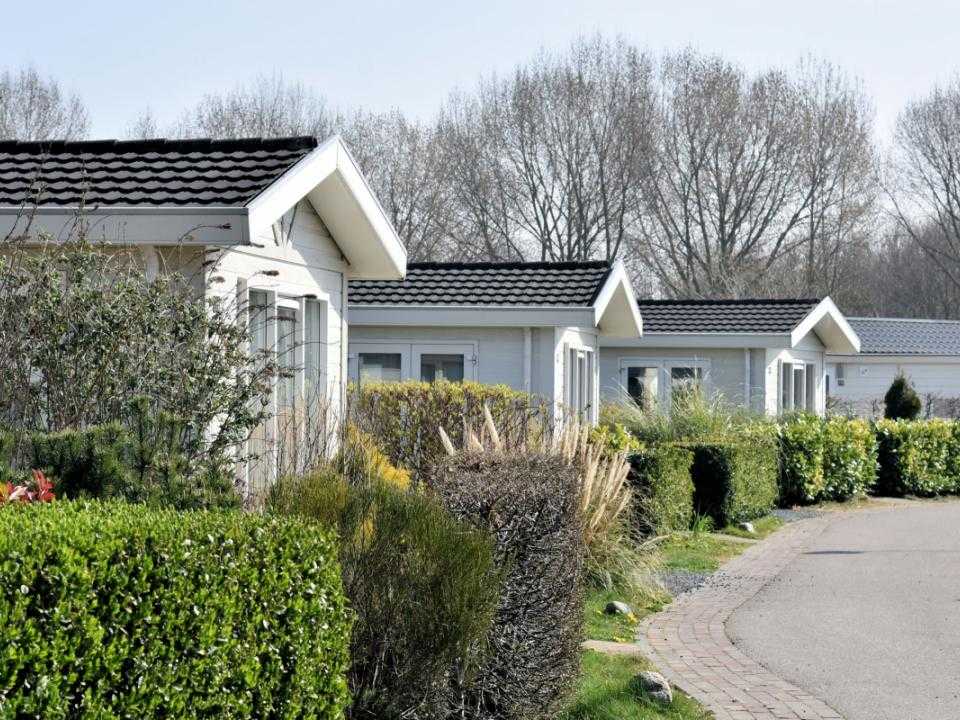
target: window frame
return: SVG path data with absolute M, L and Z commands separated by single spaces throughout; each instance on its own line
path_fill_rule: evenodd
M 423 355 L 461 355 L 463 359 L 463 382 L 469 382 L 476 381 L 477 375 L 478 356 L 476 343 L 440 342 L 442 343 L 411 343 L 411 361 L 410 378 L 420 381 L 422 377 L 421 359 Z
M 657 372 L 657 396 L 651 409 L 664 411 L 668 413 L 672 410 L 672 391 L 673 385 L 672 370 L 680 368 L 689 368 L 700 371 L 700 384 L 704 393 L 708 395 L 712 388 L 710 381 L 711 363 L 710 358 L 690 357 L 665 357 L 623 356 L 619 359 L 619 371 L 623 392 L 627 394 L 627 381 L 629 368 L 633 367 L 646 368 L 655 368 Z

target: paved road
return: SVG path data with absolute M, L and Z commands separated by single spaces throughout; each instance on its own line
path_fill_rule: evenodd
M 740 649 L 782 677 L 826 700 L 849 720 L 957 720 L 960 716 L 960 502 L 912 504 L 906 507 L 852 512 L 836 518 L 777 578 L 733 613 L 726 625 L 727 634 Z

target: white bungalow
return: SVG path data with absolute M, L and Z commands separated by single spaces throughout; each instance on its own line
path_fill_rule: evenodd
M 336 136 L 319 145 L 311 136 L 285 139 L 55 142 L 0 142 L 0 237 L 20 237 L 35 243 L 43 235 L 56 239 L 74 234 L 81 222 L 89 238 L 139 251 L 147 275 L 169 269 L 194 277 L 205 292 L 226 295 L 270 319 L 251 339 L 252 349 L 276 347 L 280 361 L 295 370 L 294 384 L 272 394 L 277 415 L 308 387 L 316 387 L 334 407 L 342 402 L 346 377 L 347 334 L 346 301 L 349 283 L 359 279 L 397 279 L 405 275 L 406 251 L 344 144 Z M 270 443 L 277 430 L 267 427 L 265 440 Z
M 472 380 L 489 384 L 505 384 L 550 400 L 556 412 L 567 406 L 589 422 L 596 422 L 599 397 L 599 350 L 601 338 L 636 338 L 642 333 L 642 324 L 632 287 L 621 263 L 587 262 L 575 263 L 410 263 L 404 280 L 355 282 L 350 285 L 350 377 L 360 383 L 371 380 Z
M 855 355 L 831 352 L 826 356 L 828 393 L 840 410 L 863 415 L 883 414 L 883 396 L 899 373 L 906 375 L 924 402 L 926 413 L 956 418 L 960 412 L 960 321 L 923 319 L 887 318 L 857 318 L 848 319 L 861 340 L 860 354 Z
M 729 402 L 769 415 L 798 410 L 824 414 L 826 405 L 825 357 L 827 353 L 858 353 L 860 342 L 855 332 L 830 298 L 802 300 L 643 300 L 638 303 L 645 324 L 642 338 L 601 338 L 600 364 L 602 391 L 608 400 L 629 397 L 645 406 L 669 407 L 669 400 L 677 388 L 697 384 L 710 396 L 717 394 Z

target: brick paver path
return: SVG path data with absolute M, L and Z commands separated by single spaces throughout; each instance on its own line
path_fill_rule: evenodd
M 645 619 L 639 626 L 637 642 L 650 659 L 669 680 L 711 710 L 718 720 L 816 720 L 842 718 L 839 714 L 820 699 L 778 677 L 734 646 L 727 636 L 724 625 L 731 613 L 753 596 L 803 550 L 808 540 L 821 533 L 830 521 L 829 517 L 818 517 L 789 524 L 766 540 L 753 546 L 726 564 L 701 587 L 680 597 L 665 610 Z

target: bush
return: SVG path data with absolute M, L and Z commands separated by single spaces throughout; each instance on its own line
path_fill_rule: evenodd
M 58 492 L 67 498 L 121 499 L 133 502 L 143 502 L 179 509 L 230 508 L 239 506 L 240 498 L 234 487 L 230 467 L 225 464 L 204 463 L 199 472 L 191 473 L 181 445 L 183 427 L 164 413 L 151 415 L 143 405 L 135 407 L 128 419 L 129 428 L 113 423 L 81 430 L 68 430 L 46 434 L 36 433 L 31 438 L 31 465 L 41 469 L 54 481 Z
M 900 373 L 894 380 L 884 397 L 885 408 L 884 415 L 886 419 L 894 420 L 899 419 L 912 420 L 918 417 L 922 408 L 921 400 L 911 384 L 904 374 Z
M 436 502 L 419 494 L 404 492 L 379 480 L 353 486 L 328 467 L 304 478 L 280 480 L 267 501 L 274 512 L 301 516 L 337 530 L 341 539 L 340 555 L 345 591 L 357 618 L 351 640 L 349 680 L 354 699 L 351 714 L 354 718 L 446 718 L 450 692 L 447 676 L 457 661 L 471 668 L 486 636 L 499 595 L 490 538 L 484 533 L 470 530 L 455 521 Z
M 825 490 L 824 463 L 825 441 L 823 421 L 817 416 L 806 414 L 801 414 L 790 417 L 778 427 L 780 503 L 784 504 L 803 503 L 810 503 L 821 499 Z
M 5 717 L 95 717 L 340 718 L 348 699 L 345 675 L 348 659 L 349 622 L 332 537 L 296 522 L 239 513 L 179 513 L 123 504 L 57 502 L 50 505 L 11 507 L 0 513 L 0 557 L 4 558 L 0 584 L 0 625 L 6 650 L 0 656 L 0 693 Z
M 824 482 L 821 497 L 829 500 L 842 501 L 855 496 L 863 495 L 872 490 L 877 480 L 877 443 L 874 430 L 867 421 L 835 417 L 822 422 L 823 432 L 823 474 Z
M 581 569 L 584 550 L 576 468 L 560 456 L 543 454 L 468 453 L 440 459 L 427 475 L 427 483 L 454 515 L 494 536 L 496 562 L 506 570 L 500 600 L 488 639 L 489 651 L 474 677 L 458 672 L 454 682 L 462 705 L 455 716 L 467 718 L 540 719 L 555 718 L 568 695 L 578 672 L 583 611 Z
M 876 490 L 877 494 L 899 496 L 907 494 L 922 496 L 931 496 L 953 491 L 957 484 L 955 477 L 950 474 L 953 469 L 957 452 L 955 443 L 957 435 L 954 423 L 941 420 L 913 421 L 898 420 L 881 420 L 876 423 L 879 467 Z
M 430 464 L 446 455 L 437 430 L 442 426 L 457 446 L 462 447 L 465 426 L 480 428 L 483 424 L 483 405 L 488 406 L 499 430 L 507 438 L 543 432 L 547 416 L 547 403 L 503 385 L 486 385 L 474 382 L 450 383 L 401 382 L 397 383 L 366 383 L 352 391 L 351 418 L 360 430 L 376 439 L 394 465 L 410 470 L 415 480 L 420 479 Z
M 765 515 L 776 505 L 778 494 L 778 462 L 776 442 L 768 426 L 764 426 L 739 442 L 722 441 L 697 443 L 690 446 L 694 456 L 691 474 L 694 486 L 694 509 L 696 513 L 710 517 L 717 528 Z
M 630 478 L 637 500 L 636 516 L 639 530 L 645 534 L 660 534 L 689 529 L 693 518 L 693 503 L 694 489 L 691 473 L 693 454 L 689 449 L 667 445 L 656 445 L 630 456 L 631 472 Z

